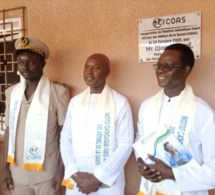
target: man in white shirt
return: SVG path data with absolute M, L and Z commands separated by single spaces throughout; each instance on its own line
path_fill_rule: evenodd
M 115 194 L 119 195 L 123 195 L 125 183 L 124 178 L 124 167 L 131 153 L 133 140 L 133 126 L 131 109 L 127 99 L 109 87 L 106 83 L 106 78 L 110 72 L 110 60 L 103 54 L 93 54 L 86 61 L 84 69 L 84 80 L 89 87 L 83 92 L 71 99 L 68 109 L 66 118 L 61 135 L 61 148 L 62 156 L 65 167 L 65 175 L 63 185 L 67 186 L 66 195 L 73 195 L 80 194 L 111 195 Z
M 208 194 L 208 190 L 215 188 L 215 140 L 215 117 L 214 112 L 206 102 L 194 95 L 190 86 L 186 84 L 186 80 L 192 70 L 194 63 L 194 55 L 191 49 L 187 46 L 183 44 L 174 44 L 167 47 L 159 59 L 157 64 L 153 65 L 156 71 L 158 85 L 163 88 L 159 93 L 143 102 L 139 110 L 138 129 L 136 137 L 136 141 L 147 134 L 150 130 L 151 126 L 155 124 L 165 126 L 170 130 L 198 163 L 200 166 L 192 167 L 184 165 L 176 168 L 172 168 L 163 163 L 161 160 L 157 159 L 150 155 L 148 157 L 156 163 L 153 165 L 148 165 L 140 158 L 138 158 L 138 170 L 143 177 L 141 179 L 140 194 L 153 194 L 157 193 L 168 194 L 199 195 L 204 195 Z M 174 190 L 165 186 L 163 181 L 168 181 L 174 183 Z

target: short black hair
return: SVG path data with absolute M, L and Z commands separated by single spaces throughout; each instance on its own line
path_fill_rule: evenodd
M 165 48 L 165 50 L 175 50 L 180 52 L 181 56 L 181 60 L 184 66 L 191 66 L 191 71 L 194 65 L 195 60 L 193 51 L 192 50 L 190 47 L 184 44 L 179 43 L 175 43 L 175 44 L 170 45 Z
M 169 145 L 169 142 L 165 142 L 163 146 L 164 146 L 164 150 L 168 152 L 167 145 L 168 143 Z

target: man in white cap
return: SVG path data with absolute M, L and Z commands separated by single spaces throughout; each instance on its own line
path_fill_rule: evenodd
M 92 194 L 99 195 L 124 195 L 124 188 L 125 184 L 124 173 L 124 167 L 130 155 L 132 150 L 131 146 L 133 142 L 133 125 L 131 109 L 128 100 L 123 96 L 112 89 L 106 84 L 106 79 L 110 71 L 110 60 L 103 54 L 92 54 L 87 60 L 84 66 L 84 80 L 89 87 L 83 92 L 72 99 L 69 105 L 65 122 L 61 135 L 61 151 L 63 160 L 65 167 L 65 179 L 63 183 L 67 188 L 66 195 Z
M 59 194 L 61 184 L 63 177 L 64 167 L 60 156 L 59 141 L 60 132 L 65 119 L 66 111 L 70 99 L 68 86 L 55 82 L 51 82 L 47 77 L 43 75 L 43 69 L 49 56 L 49 49 L 45 44 L 36 38 L 28 37 L 22 37 L 15 42 L 15 52 L 17 59 L 18 70 L 22 77 L 21 82 L 6 89 L 6 102 L 5 123 L 7 127 L 5 134 L 5 139 L 3 173 L 2 182 L 5 190 L 9 191 L 13 194 L 18 195 L 34 195 Z

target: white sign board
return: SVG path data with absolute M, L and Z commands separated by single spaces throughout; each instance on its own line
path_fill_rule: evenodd
M 0 20 L 0 36 L 1 37 L 1 35 L 6 35 L 6 41 L 12 41 L 12 37 L 11 36 L 13 30 L 13 39 L 17 39 L 22 36 L 21 31 L 21 19 L 19 18 L 14 18 L 10 19 L 6 19 L 4 24 L 2 20 Z M 3 42 L 4 41 L 4 37 L 2 36 L 2 38 L 1 38 L 0 38 L 0 42 Z
M 201 12 L 191 13 L 185 14 L 175 15 L 159 17 L 144 19 L 139 19 L 139 62 L 153 62 L 157 61 L 160 56 L 163 52 L 166 47 L 174 43 L 182 43 L 188 45 L 193 51 L 196 59 L 200 59 L 201 51 Z

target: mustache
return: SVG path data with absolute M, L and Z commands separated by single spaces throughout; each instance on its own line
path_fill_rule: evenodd
M 20 72 L 24 73 L 31 73 L 31 71 L 25 70 Z

